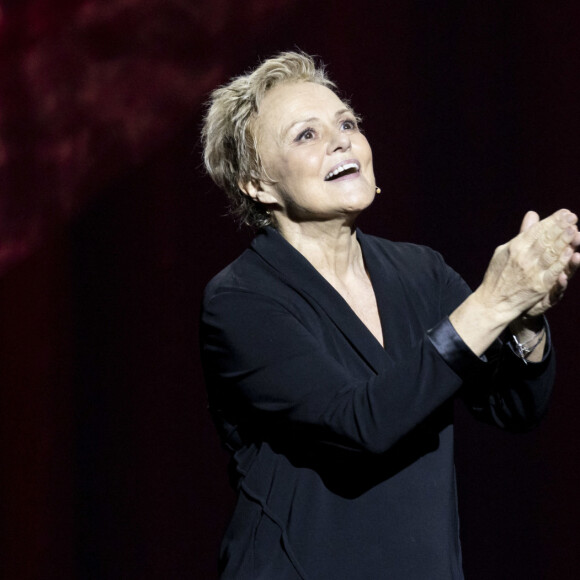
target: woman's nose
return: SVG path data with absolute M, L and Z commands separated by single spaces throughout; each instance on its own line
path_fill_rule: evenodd
M 333 152 L 339 150 L 347 150 L 351 148 L 351 143 L 350 136 L 346 132 L 339 130 L 335 130 L 333 133 L 329 142 L 329 152 Z

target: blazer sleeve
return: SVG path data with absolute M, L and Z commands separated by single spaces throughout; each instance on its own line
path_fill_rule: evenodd
M 530 362 L 526 364 L 515 352 L 512 346 L 510 333 L 506 331 L 495 341 L 482 358 L 487 363 L 483 368 L 469 364 L 470 358 L 465 353 L 471 352 L 449 322 L 445 321 L 428 334 L 445 360 L 464 379 L 464 385 L 460 392 L 461 397 L 471 412 L 477 419 L 510 431 L 519 432 L 526 431 L 536 426 L 546 413 L 555 377 L 556 362 L 548 322 L 544 317 L 547 339 L 543 360 L 536 363 Z M 446 289 L 442 296 L 443 310 L 449 314 L 464 300 L 471 291 L 466 283 L 455 271 L 448 267 Z
M 549 326 L 545 320 L 547 340 L 543 361 L 535 363 L 531 362 L 526 364 L 514 351 L 508 333 L 504 333 L 489 350 L 486 355 L 493 370 L 487 381 L 476 380 L 462 388 L 462 398 L 472 413 L 477 419 L 513 432 L 524 432 L 536 427 L 547 411 L 555 377 L 555 354 L 552 346 Z

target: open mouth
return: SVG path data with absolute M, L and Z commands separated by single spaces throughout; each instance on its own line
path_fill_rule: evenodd
M 353 162 L 349 162 L 344 164 L 337 167 L 326 175 L 324 179 L 325 181 L 329 181 L 334 180 L 347 175 L 359 172 L 360 168 L 358 163 Z

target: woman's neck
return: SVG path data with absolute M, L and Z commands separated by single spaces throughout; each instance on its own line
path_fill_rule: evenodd
M 353 275 L 362 275 L 365 271 L 364 263 L 361 249 L 356 237 L 356 231 L 353 225 L 324 222 L 308 222 L 300 223 L 290 222 L 280 224 L 279 230 L 283 237 L 294 247 L 325 277 L 344 280 Z

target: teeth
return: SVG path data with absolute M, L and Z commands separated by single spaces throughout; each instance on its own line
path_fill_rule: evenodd
M 353 162 L 354 163 L 349 163 L 342 165 L 338 167 L 333 171 L 329 172 L 325 177 L 326 178 L 323 179 L 328 180 L 342 172 L 343 172 L 350 169 L 354 169 L 359 170 L 359 168 L 358 164 Z

